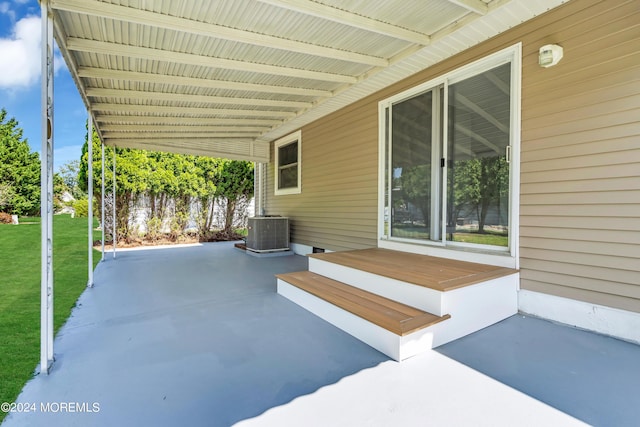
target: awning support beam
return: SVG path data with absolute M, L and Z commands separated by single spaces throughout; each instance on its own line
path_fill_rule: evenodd
M 112 228 L 113 256 L 114 260 L 116 256 L 117 236 L 116 211 L 116 148 L 114 145 L 113 150 L 113 157 L 112 170 L 113 174 L 112 185 L 112 194 L 113 198 L 112 213 Z
M 41 151 L 42 155 L 41 164 L 41 343 L 40 372 L 47 375 L 54 361 L 53 342 L 53 294 L 54 290 L 53 275 L 53 234 L 52 230 L 53 216 L 53 70 L 53 18 L 50 12 L 48 0 L 41 0 L 41 138 L 42 142 Z
M 101 229 L 102 233 L 101 244 L 101 261 L 104 261 L 105 251 L 105 195 L 105 147 L 103 143 L 101 143 Z
M 92 140 L 93 126 L 91 114 L 88 114 L 87 132 L 88 154 L 88 281 L 87 286 L 91 288 L 94 284 L 93 277 L 93 201 L 94 197 L 93 182 L 93 145 Z

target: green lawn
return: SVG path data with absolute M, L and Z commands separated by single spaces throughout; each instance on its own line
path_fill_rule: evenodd
M 453 235 L 453 241 L 477 244 L 508 247 L 508 235 L 505 233 L 499 233 L 487 231 L 480 233 L 473 231 L 457 230 Z M 429 240 L 429 231 L 423 226 L 403 224 L 394 224 L 393 229 L 393 237 Z M 449 241 L 449 234 L 447 236 Z
M 0 224 L 0 402 L 13 402 L 26 382 L 32 375 L 39 362 L 40 350 L 40 218 L 20 218 L 21 225 L 10 225 Z M 54 326 L 56 333 L 66 320 L 78 297 L 87 286 L 87 218 L 72 219 L 69 215 L 54 216 Z M 94 252 L 94 265 L 100 261 L 99 252 Z M 100 239 L 100 232 L 94 232 L 94 239 Z M 0 423 L 6 414 L 0 412 Z
M 479 244 L 497 246 L 508 247 L 508 235 L 504 234 L 491 233 L 487 232 L 483 233 L 473 232 L 455 232 L 453 241 L 460 242 Z

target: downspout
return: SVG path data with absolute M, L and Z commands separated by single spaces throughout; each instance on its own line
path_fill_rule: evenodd
M 260 204 L 261 208 L 260 215 L 262 216 L 266 215 L 266 189 L 267 181 L 266 176 L 267 164 L 263 163 L 260 163 L 260 183 L 261 187 L 260 194 L 261 201 Z
M 254 162 L 254 216 L 258 216 L 258 214 L 260 207 L 260 201 L 259 184 L 260 174 L 258 168 L 259 170 L 259 163 Z
M 254 182 L 255 203 L 254 216 L 265 216 L 264 193 L 264 163 L 257 163 L 254 168 L 255 177 L 257 178 Z

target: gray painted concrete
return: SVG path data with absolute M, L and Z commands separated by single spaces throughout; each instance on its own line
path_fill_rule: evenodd
M 308 268 L 306 258 L 298 256 L 262 259 L 246 256 L 227 243 L 186 248 L 119 252 L 115 261 L 109 256 L 95 270 L 95 288 L 84 291 L 70 319 L 57 336 L 55 343 L 56 362 L 50 376 L 38 376 L 28 384 L 20 397 L 20 402 L 57 402 L 99 403 L 98 413 L 50 413 L 10 414 L 2 426 L 163 426 L 227 426 L 335 382 L 344 377 L 388 359 L 383 355 L 277 295 L 274 274 Z
M 237 424 L 254 426 L 455 425 L 579 425 L 567 415 L 434 351 L 399 364 L 278 295 L 274 274 L 307 269 L 307 258 L 297 256 L 266 258 L 247 257 L 227 242 L 180 248 L 120 252 L 114 261 L 109 255 L 95 270 L 95 287 L 84 292 L 66 325 L 62 328 L 55 341 L 56 362 L 50 376 L 39 375 L 29 382 L 18 399 L 21 404 L 36 404 L 36 412 L 9 414 L 2 426 L 225 426 Z M 495 368 L 492 374 L 505 381 L 516 371 L 532 384 L 538 384 L 542 373 L 557 381 L 540 385 L 544 400 L 568 412 L 557 402 L 567 381 L 557 373 L 584 351 L 601 352 L 601 358 L 572 374 L 583 379 L 585 388 L 596 387 L 609 380 L 597 376 L 602 364 L 618 363 L 620 347 L 626 349 L 629 358 L 637 356 L 637 347 L 626 347 L 615 340 L 589 345 L 589 339 L 572 351 L 569 336 L 579 331 L 544 323 L 539 329 L 511 319 L 463 340 L 449 344 L 442 351 L 457 357 L 475 355 L 466 364 L 486 356 L 479 369 Z M 543 358 L 530 349 L 519 352 L 508 349 L 512 341 L 559 345 L 546 337 L 557 332 L 568 348 Z M 589 421 L 589 411 L 598 413 L 604 425 L 622 425 L 628 418 L 613 418 L 612 408 L 594 399 L 572 414 Z M 503 361 L 492 363 L 495 348 L 507 349 Z M 627 393 L 625 404 L 632 403 L 629 381 L 619 393 Z M 633 371 L 627 363 L 622 374 L 637 375 L 637 364 Z M 59 406 L 72 401 L 76 413 Z M 516 339 L 504 332 L 505 325 L 517 335 Z M 515 369 L 533 363 L 537 369 Z M 493 337 L 475 338 L 479 335 L 493 333 Z
M 440 347 L 437 351 L 594 426 L 640 426 L 640 346 L 605 336 L 528 316 L 517 315 L 490 327 Z

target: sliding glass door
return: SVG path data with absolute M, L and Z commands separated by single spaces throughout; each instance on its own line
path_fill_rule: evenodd
M 441 95 L 437 89 L 433 89 L 393 105 L 391 112 L 391 145 L 389 175 L 390 191 L 391 237 L 425 240 L 439 240 L 439 212 L 436 208 L 438 203 L 433 196 L 439 193 L 437 184 L 440 180 L 440 170 L 438 162 L 441 143 L 440 118 L 441 104 Z
M 495 246 L 508 246 L 509 218 L 509 164 L 510 134 L 510 63 L 449 85 L 448 90 L 448 130 L 447 217 L 446 239 L 452 241 Z
M 504 248 L 509 246 L 511 120 L 512 122 L 511 63 L 504 60 L 501 64 L 456 77 L 446 78 L 429 86 L 416 88 L 382 103 L 384 150 L 384 223 L 383 238 L 400 241 L 433 242 L 443 245 L 468 245 Z

